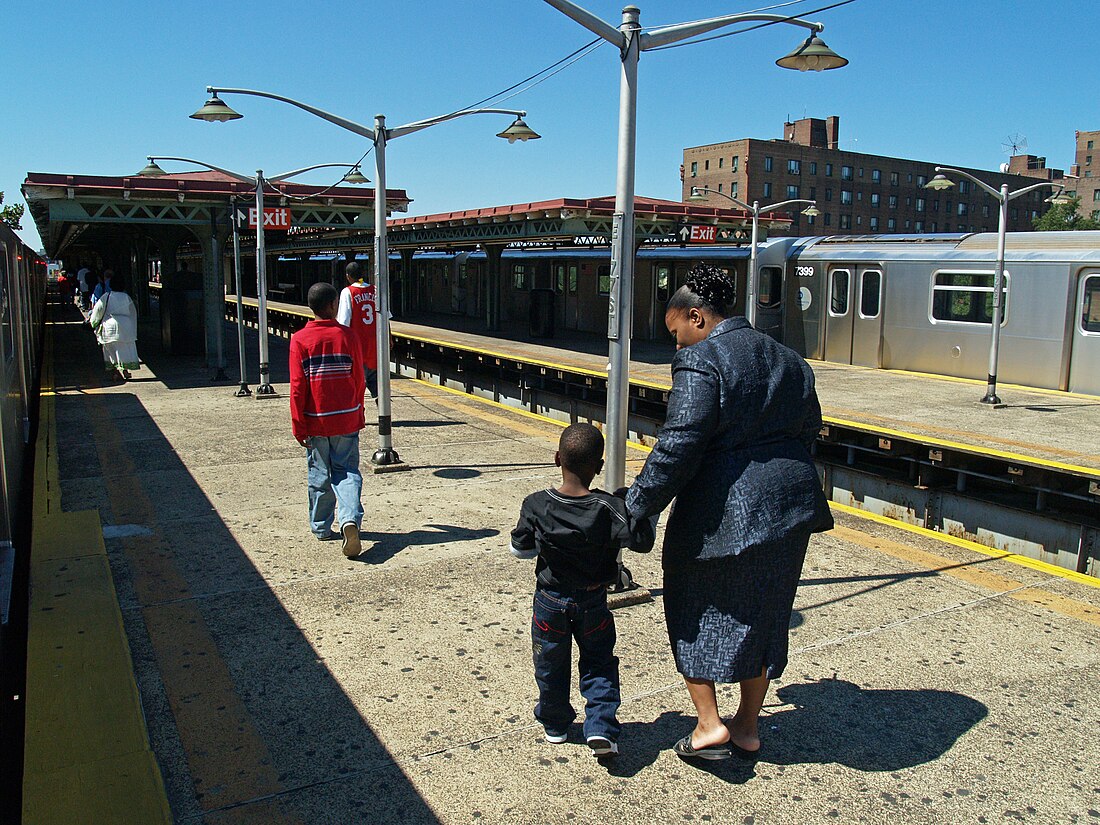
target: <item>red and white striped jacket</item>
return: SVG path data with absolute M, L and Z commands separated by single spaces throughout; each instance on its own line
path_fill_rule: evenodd
M 365 386 L 362 358 L 359 345 L 350 331 L 333 319 L 314 319 L 292 336 L 290 343 L 290 393 L 292 428 L 295 437 L 348 435 L 361 429 L 365 426 L 363 401 Z

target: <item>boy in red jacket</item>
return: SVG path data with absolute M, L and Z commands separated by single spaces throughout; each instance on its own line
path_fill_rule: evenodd
M 293 436 L 308 450 L 308 484 L 311 530 L 320 541 L 343 538 L 342 551 L 347 558 L 354 558 L 362 552 L 359 532 L 363 514 L 361 499 L 362 477 L 359 470 L 359 430 L 364 427 L 364 374 L 360 348 L 350 331 L 337 322 L 338 293 L 330 283 L 317 283 L 309 288 L 307 302 L 315 317 L 290 338 L 290 393 Z M 332 531 L 334 513 L 340 528 L 339 534 Z

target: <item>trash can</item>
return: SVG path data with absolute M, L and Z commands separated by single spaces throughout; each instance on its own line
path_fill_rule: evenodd
M 538 338 L 553 338 L 555 332 L 554 325 L 555 294 L 552 289 L 533 289 L 530 294 L 530 336 Z
M 175 355 L 192 355 L 203 354 L 205 350 L 204 310 L 201 273 L 180 271 L 163 278 L 160 294 L 160 312 L 162 344 L 165 351 Z

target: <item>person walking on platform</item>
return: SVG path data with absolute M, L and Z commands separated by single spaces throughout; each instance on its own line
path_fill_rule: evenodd
M 690 270 L 687 279 L 668 304 L 664 322 L 676 343 L 667 416 L 654 448 L 627 495 L 627 508 L 634 519 L 657 515 L 675 498 L 676 502 L 667 523 L 662 558 L 666 623 L 674 658 L 698 715 L 695 728 L 674 745 L 674 753 L 686 759 L 727 759 L 735 752 L 752 759 L 759 748 L 758 719 L 770 680 L 779 677 L 787 664 L 789 621 L 810 534 L 831 529 L 833 521 L 810 452 L 822 423 L 812 370 L 800 356 L 731 313 L 735 298 L 734 279 L 718 268 L 701 263 Z M 740 706 L 728 726 L 718 712 L 714 682 L 740 683 Z
M 99 275 L 99 281 L 92 292 L 91 301 L 93 306 L 106 294 L 112 291 L 112 281 L 114 274 L 111 269 L 106 269 Z
M 347 286 L 341 291 L 337 316 L 338 322 L 351 330 L 360 347 L 365 375 L 365 384 L 372 397 L 377 399 L 377 346 L 376 331 L 377 303 L 374 286 L 365 282 L 360 262 L 352 261 L 345 268 Z
M 89 317 L 89 322 L 103 350 L 105 368 L 108 372 L 120 374 L 123 379 L 131 379 L 131 371 L 141 368 L 136 346 L 137 338 L 137 311 L 134 302 L 125 291 L 120 279 L 115 279 L 114 289 L 109 289 L 96 303 Z
M 89 304 L 89 295 L 91 288 L 89 281 L 92 275 L 91 270 L 86 266 L 82 266 L 78 271 L 77 276 L 79 296 L 80 300 L 79 307 L 82 311 L 87 311 Z
M 289 370 L 292 431 L 295 438 L 307 451 L 309 511 L 311 531 L 321 541 L 343 538 L 342 551 L 347 558 L 354 558 L 362 552 L 360 530 L 363 514 L 361 499 L 362 478 L 359 468 L 359 432 L 365 425 L 364 404 L 364 376 L 360 348 L 350 332 L 337 322 L 338 293 L 330 283 L 316 283 L 308 289 L 307 302 L 315 317 L 291 337 Z M 334 514 L 340 527 L 339 534 L 332 531 Z
M 604 439 L 593 425 L 579 422 L 564 429 L 554 463 L 561 468 L 563 485 L 528 495 L 522 505 L 517 526 L 511 533 L 511 553 L 521 559 L 537 558 L 532 626 L 535 678 L 540 697 L 533 713 L 543 726 L 547 743 L 563 744 L 576 714 L 570 703 L 570 667 L 573 638 L 578 644 L 580 689 L 586 700 L 584 731 L 586 742 L 596 758 L 618 755 L 620 688 L 618 660 L 614 655 L 615 623 L 607 604 L 607 588 L 617 577 L 617 555 L 624 546 L 643 554 L 653 548 L 655 520 L 630 518 L 622 499 L 589 487 L 602 466 Z

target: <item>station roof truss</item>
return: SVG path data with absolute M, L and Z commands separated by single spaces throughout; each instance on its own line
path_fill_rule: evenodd
M 604 197 L 591 199 L 564 198 L 546 201 L 392 219 L 388 223 L 388 246 L 391 250 L 476 247 L 493 244 L 507 246 L 607 246 L 612 236 L 615 221 L 614 198 Z M 751 232 L 752 214 L 742 209 L 726 209 L 672 201 L 638 197 L 635 201 L 635 238 L 639 245 L 681 243 L 680 233 L 685 226 L 715 226 L 714 243 L 748 243 Z M 329 251 L 368 247 L 373 239 L 373 232 L 315 238 L 302 243 L 296 238 L 271 250 L 285 252 Z M 784 214 L 770 213 L 761 217 L 760 239 L 765 238 L 767 225 L 786 228 L 792 221 Z
M 234 199 L 239 210 L 254 206 L 254 187 L 216 172 L 199 172 L 148 178 L 135 176 L 115 177 L 37 173 L 28 173 L 22 191 L 49 255 L 57 256 L 87 233 L 109 236 L 131 229 L 173 226 L 206 229 L 228 226 L 228 208 Z M 291 214 L 290 238 L 312 239 L 333 233 L 364 229 L 373 225 L 375 191 L 344 186 L 322 187 L 283 182 L 265 192 L 266 206 L 289 207 Z M 406 212 L 410 200 L 403 190 L 387 190 L 388 212 Z

